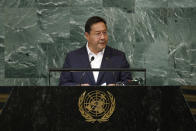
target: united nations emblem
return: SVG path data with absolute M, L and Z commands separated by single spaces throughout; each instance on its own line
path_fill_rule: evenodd
M 106 93 L 102 91 L 96 90 L 95 91 L 87 92 L 85 90 L 84 94 L 83 92 L 79 98 L 78 104 L 79 110 L 81 114 L 86 120 L 88 122 L 89 122 L 93 123 L 97 121 L 98 122 L 104 122 L 108 121 L 110 117 L 113 113 L 115 109 L 115 100 L 113 96 L 110 92 L 106 91 L 108 92 Z

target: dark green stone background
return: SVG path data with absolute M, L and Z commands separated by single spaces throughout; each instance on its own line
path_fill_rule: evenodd
M 86 21 L 90 16 L 97 15 L 104 17 L 108 23 L 109 33 L 110 39 L 108 45 L 126 52 L 127 58 L 132 68 L 147 68 L 147 85 L 196 85 L 196 9 L 196 0 L 0 0 L 0 86 L 23 85 L 48 85 L 48 68 L 61 68 L 67 52 L 82 46 L 85 44 L 84 33 L 84 25 Z M 59 76 L 59 73 L 52 73 L 52 85 L 57 85 Z M 144 74 L 135 73 L 134 77 L 140 77 Z

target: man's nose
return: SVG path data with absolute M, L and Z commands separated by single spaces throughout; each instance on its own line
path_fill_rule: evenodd
M 102 31 L 101 34 L 100 39 L 104 39 L 105 37 L 104 33 Z

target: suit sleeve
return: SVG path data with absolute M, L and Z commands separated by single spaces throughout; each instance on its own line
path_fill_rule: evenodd
M 62 71 L 64 72 L 61 72 L 59 83 L 59 86 L 72 86 L 79 85 L 73 81 L 72 72 L 66 71 Z M 64 68 L 72 68 L 71 66 L 70 59 L 71 61 L 70 55 L 71 54 L 67 54 L 63 67 Z

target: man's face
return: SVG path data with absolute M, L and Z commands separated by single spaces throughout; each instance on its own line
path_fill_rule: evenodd
M 102 22 L 98 22 L 100 23 L 96 23 L 91 26 L 91 28 L 90 33 L 85 32 L 85 36 L 88 42 L 89 48 L 92 52 L 96 54 L 101 51 L 106 47 L 108 40 L 107 28 L 105 24 Z

